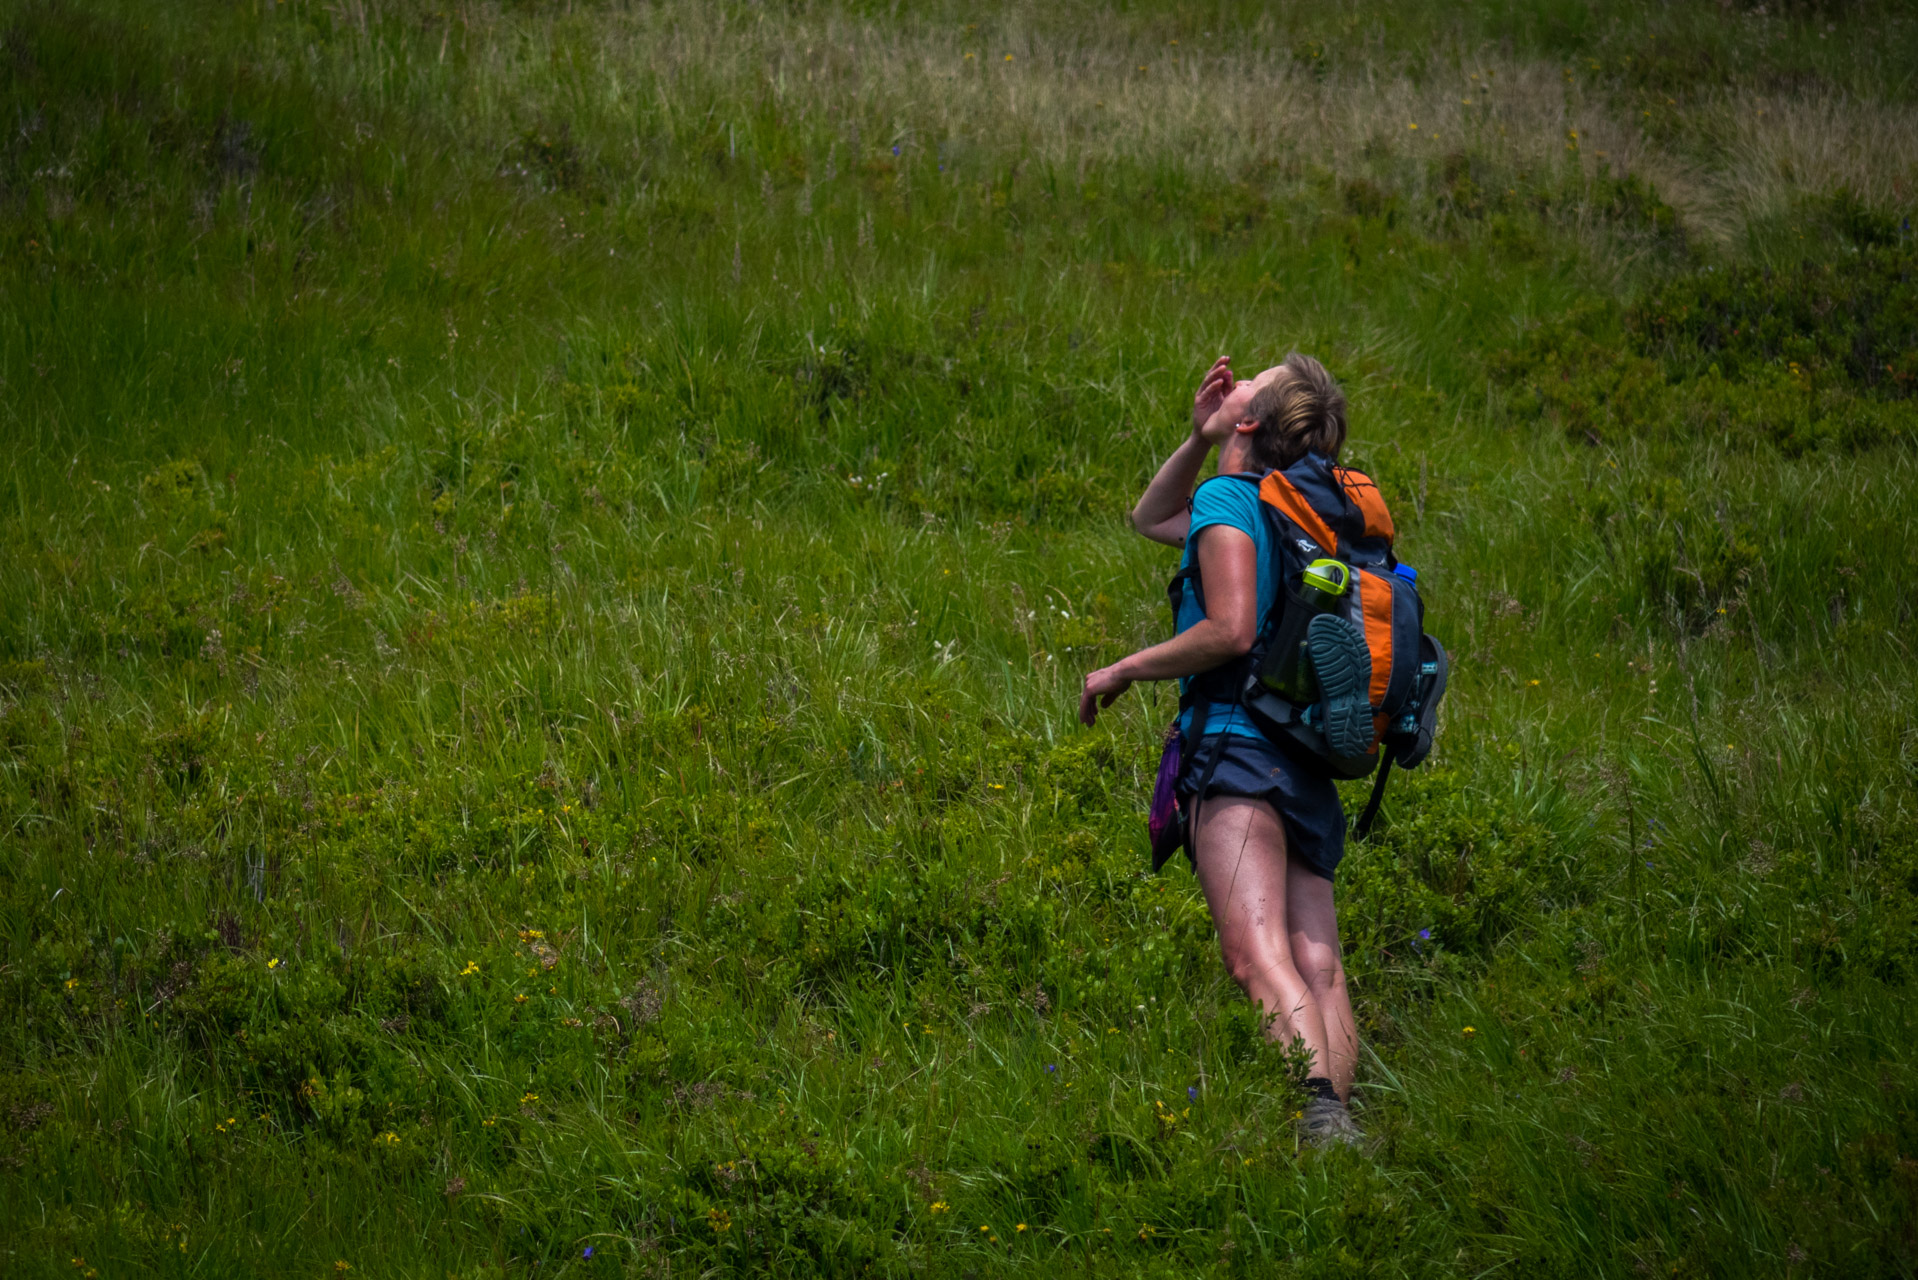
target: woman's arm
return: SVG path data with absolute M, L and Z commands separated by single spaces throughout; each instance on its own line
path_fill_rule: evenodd
M 1169 640 L 1137 652 L 1108 667 L 1087 674 L 1082 691 L 1079 719 L 1087 726 L 1094 725 L 1099 708 L 1108 707 L 1135 681 L 1177 678 L 1206 671 L 1249 652 L 1257 636 L 1257 554 L 1252 538 L 1242 530 L 1225 525 L 1211 525 L 1204 529 L 1197 548 L 1199 567 L 1206 594 L 1206 616 L 1193 626 Z
M 1144 537 L 1169 545 L 1183 547 L 1190 524 L 1187 503 L 1212 445 L 1201 432 L 1236 384 L 1227 357 L 1222 357 L 1209 369 L 1195 397 L 1191 436 L 1177 448 L 1156 473 L 1132 511 L 1132 523 Z
M 1135 529 L 1150 540 L 1183 548 L 1190 522 L 1188 503 L 1198 475 L 1210 451 L 1210 444 L 1196 433 L 1178 447 L 1156 473 L 1131 514 Z

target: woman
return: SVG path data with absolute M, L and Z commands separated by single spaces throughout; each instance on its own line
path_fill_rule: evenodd
M 1359 1133 L 1346 1108 L 1354 1074 L 1357 1042 L 1338 941 L 1332 879 L 1344 849 L 1345 818 L 1333 781 L 1304 770 L 1266 739 L 1236 705 L 1216 702 L 1207 709 L 1201 742 L 1187 741 L 1179 797 L 1194 822 L 1191 858 L 1217 928 L 1227 969 L 1268 1019 L 1268 1035 L 1285 1043 L 1299 1042 L 1310 1056 L 1302 1133 L 1318 1145 L 1357 1142 Z M 1136 680 L 1187 679 L 1247 654 L 1277 589 L 1277 558 L 1254 486 L 1229 480 L 1194 485 L 1210 451 L 1217 447 L 1219 475 L 1284 469 L 1311 451 L 1335 460 L 1346 436 L 1344 396 L 1319 361 L 1295 353 L 1249 380 L 1236 380 L 1224 356 L 1208 371 L 1194 401 L 1192 434 L 1158 470 L 1131 515 L 1143 536 L 1184 549 L 1181 569 L 1196 567 L 1200 590 L 1184 592 L 1173 637 L 1085 677 L 1079 716 L 1087 726 Z M 1204 797 L 1195 795 L 1207 764 L 1212 766 Z M 1193 711 L 1181 715 L 1180 729 L 1189 732 Z

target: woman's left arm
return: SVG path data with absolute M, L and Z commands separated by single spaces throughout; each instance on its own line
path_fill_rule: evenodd
M 1178 678 L 1207 671 L 1250 651 L 1257 635 L 1257 553 L 1251 535 L 1230 525 L 1211 525 L 1201 530 L 1197 551 L 1201 580 L 1205 583 L 1206 617 L 1171 639 L 1135 653 L 1110 666 L 1087 674 L 1082 691 L 1079 719 L 1087 726 L 1094 725 L 1099 709 L 1108 707 L 1136 681 Z

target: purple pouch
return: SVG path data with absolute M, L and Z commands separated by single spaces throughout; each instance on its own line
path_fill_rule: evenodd
M 1154 872 L 1158 871 L 1164 864 L 1186 842 L 1186 821 L 1176 793 L 1176 785 L 1183 766 L 1183 736 L 1175 722 L 1167 732 L 1148 817 L 1148 830 L 1152 851 Z

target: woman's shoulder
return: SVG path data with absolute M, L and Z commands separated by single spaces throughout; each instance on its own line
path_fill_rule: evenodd
M 1195 528 L 1203 523 L 1229 523 L 1253 533 L 1258 524 L 1259 476 L 1248 474 L 1223 474 L 1212 477 L 1200 484 L 1194 494 L 1192 502 L 1193 524 Z

